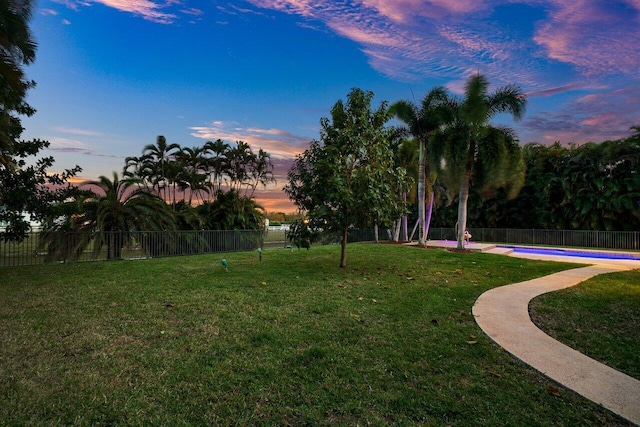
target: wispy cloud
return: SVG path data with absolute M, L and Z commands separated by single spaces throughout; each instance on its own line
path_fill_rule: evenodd
M 149 21 L 164 24 L 170 24 L 176 21 L 179 16 L 174 13 L 165 10 L 171 6 L 181 5 L 181 1 L 171 0 L 166 0 L 161 2 L 149 0 L 52 0 L 63 5 L 73 10 L 78 10 L 82 7 L 86 7 L 95 4 L 100 4 L 109 7 L 141 17 Z M 182 8 L 180 12 L 192 15 L 199 9 L 192 8 L 186 9 Z
M 59 13 L 55 10 L 51 9 L 40 9 L 39 12 L 40 15 L 47 16 L 57 16 L 58 14 Z
M 255 127 L 244 127 L 234 122 L 213 121 L 209 126 L 193 127 L 189 128 L 194 132 L 190 134 L 197 138 L 208 140 L 212 140 L 221 139 L 228 142 L 233 142 L 242 141 L 250 145 L 254 150 L 263 149 L 272 155 L 272 159 L 290 159 L 302 152 L 307 148 L 310 138 L 293 134 L 287 131 L 276 129 L 266 129 Z
M 556 95 L 556 94 L 568 92 L 583 88 L 584 86 L 580 84 L 576 83 L 569 84 L 550 88 L 526 93 L 527 98 L 538 97 L 544 97 Z
M 93 136 L 91 137 L 100 136 L 104 136 L 103 133 L 91 130 L 83 129 L 72 128 L 62 127 L 55 127 L 51 130 L 61 133 L 74 135 L 85 136 Z
M 616 139 L 628 136 L 628 129 L 633 125 L 640 123 L 640 88 L 636 85 L 631 85 L 626 89 L 611 91 L 601 89 L 580 97 L 568 101 L 552 112 L 548 111 L 538 111 L 526 117 L 520 126 L 523 134 L 521 138 L 524 143 L 533 140 L 535 134 L 537 142 L 546 143 L 551 143 L 557 140 L 566 143 L 570 142 L 581 143 L 592 141 L 597 142 L 609 139 Z
M 504 82 L 505 77 L 522 85 L 539 88 L 547 68 L 543 61 L 559 61 L 574 67 L 578 72 L 588 76 L 620 73 L 636 73 L 640 66 L 640 13 L 639 0 L 545 0 L 362 0 L 355 2 L 339 2 L 327 0 L 247 0 L 257 7 L 300 16 L 306 20 L 324 24 L 330 30 L 361 45 L 362 49 L 375 69 L 391 77 L 406 80 L 428 77 L 461 78 L 478 69 L 494 80 Z M 498 20 L 497 8 L 509 8 L 518 4 L 537 9 L 544 18 L 524 34 L 525 30 Z M 559 77 L 546 75 L 546 80 L 560 81 Z
M 574 65 L 586 75 L 597 75 L 621 73 L 637 73 L 640 66 L 640 1 L 611 0 L 605 1 L 581 0 L 568 1 L 562 0 L 550 0 L 548 19 L 540 24 L 534 37 L 535 42 L 545 49 L 549 58 Z
M 85 143 L 79 140 L 70 139 L 66 138 L 50 138 L 49 141 L 50 143 L 49 150 L 60 152 L 71 152 L 85 154 L 89 155 L 93 153 L 92 152 Z

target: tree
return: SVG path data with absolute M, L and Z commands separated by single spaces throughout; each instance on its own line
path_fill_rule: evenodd
M 227 161 L 227 154 L 230 148 L 231 147 L 219 138 L 215 142 L 207 141 L 204 146 L 206 152 L 212 155 L 208 163 L 210 183 L 214 193 L 221 189 L 224 177 L 227 173 L 228 166 Z
M 331 110 L 331 119 L 321 118 L 320 141 L 312 141 L 309 148 L 296 157 L 296 161 L 288 173 L 288 182 L 284 190 L 297 207 L 306 213 L 311 228 L 339 234 L 341 245 L 340 268 L 346 267 L 346 247 L 349 228 L 375 225 L 390 225 L 394 219 L 399 217 L 403 209 L 402 199 L 395 188 L 407 185 L 406 171 L 402 168 L 395 168 L 393 154 L 390 143 L 394 135 L 394 130 L 384 127 L 390 118 L 385 101 L 374 111 L 370 105 L 374 93 L 355 88 L 348 94 L 346 103 L 339 99 Z
M 474 165 L 478 165 L 478 177 L 488 184 L 492 178 L 501 179 L 512 168 L 521 168 L 521 177 L 524 172 L 518 159 L 517 141 L 513 132 L 507 128 L 491 127 L 489 122 L 497 113 L 510 113 L 517 121 L 524 115 L 526 99 L 521 89 L 513 84 L 498 89 L 491 94 L 487 93 L 489 83 L 485 76 L 476 73 L 467 80 L 464 99 L 455 103 L 455 115 L 445 135 L 446 147 L 442 147 L 447 168 L 457 169 L 460 184 L 459 188 L 457 233 L 458 249 L 464 249 L 464 233 L 467 223 L 467 204 Z
M 30 227 L 23 214 L 30 214 L 33 220 L 42 220 L 48 213 L 52 203 L 65 198 L 74 191 L 67 183 L 68 179 L 74 176 L 81 170 L 78 166 L 59 174 L 51 174 L 48 170 L 54 163 L 53 157 L 38 158 L 27 161 L 29 157 L 37 156 L 39 152 L 49 146 L 48 142 L 39 140 L 25 141 L 20 140 L 23 129 L 19 115 L 31 116 L 36 112 L 26 101 L 27 90 L 35 86 L 35 82 L 26 79 L 23 68 L 34 61 L 36 46 L 28 26 L 28 22 L 31 16 L 32 2 L 24 0 L 0 0 L 0 192 L 0 223 L 4 226 L 0 234 L 0 240 L 11 241 L 19 241 L 25 238 Z
M 251 198 L 242 196 L 236 191 L 232 189 L 225 192 L 221 191 L 218 192 L 213 202 L 206 202 L 196 208 L 199 215 L 203 219 L 204 225 L 207 229 L 214 230 L 258 230 L 262 228 L 264 213 L 264 209 Z
M 35 82 L 25 79 L 23 67 L 32 63 L 35 59 L 36 45 L 28 25 L 31 15 L 32 6 L 31 1 L 19 0 L 0 0 L 0 48 L 2 61 L 0 63 L 0 147 L 2 154 L 10 153 L 15 142 L 20 136 L 23 130 L 20 119 L 17 115 L 31 116 L 36 112 L 26 101 L 26 94 L 29 89 L 35 86 Z
M 419 245 L 426 245 L 428 229 L 426 216 L 425 211 L 425 192 L 429 193 L 429 204 L 430 212 L 433 205 L 433 183 L 430 165 L 427 161 L 427 153 L 433 135 L 446 121 L 451 113 L 451 108 L 449 95 L 443 87 L 436 87 L 426 94 L 419 107 L 409 101 L 398 101 L 391 106 L 390 112 L 407 125 L 410 133 L 418 140 L 419 144 L 418 197 Z
M 54 215 L 50 216 L 43 238 L 44 243 L 58 242 L 54 247 L 67 256 L 79 253 L 93 241 L 95 253 L 103 247 L 107 245 L 107 259 L 121 259 L 121 251 L 124 244 L 130 242 L 136 232 L 174 230 L 175 226 L 173 215 L 167 204 L 157 195 L 140 186 L 140 181 L 135 179 L 119 179 L 115 172 L 112 181 L 103 175 L 96 181 L 87 181 L 80 186 L 85 189 L 81 196 L 72 201 L 68 201 L 58 205 Z M 73 247 L 60 245 L 62 234 L 73 232 L 81 237 L 72 241 Z
M 149 178 L 158 191 L 162 191 L 162 196 L 165 201 L 169 201 L 171 196 L 167 193 L 170 185 L 173 184 L 173 177 L 170 170 L 169 164 L 173 160 L 173 156 L 180 148 L 179 144 L 174 143 L 168 144 L 164 136 L 159 135 L 155 144 L 149 144 L 144 147 L 142 153 L 144 159 L 152 164 L 154 169 L 145 169 L 153 174 Z

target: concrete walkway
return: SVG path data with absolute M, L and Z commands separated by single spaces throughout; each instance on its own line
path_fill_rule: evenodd
M 481 295 L 472 308 L 476 321 L 484 332 L 498 344 L 510 353 L 552 379 L 634 423 L 640 425 L 640 381 L 613 369 L 582 354 L 548 336 L 534 325 L 529 316 L 529 301 L 539 295 L 573 286 L 596 275 L 631 269 L 640 268 L 640 261 L 615 261 L 592 258 L 586 258 L 528 255 L 512 253 L 508 256 L 559 261 L 594 265 L 569 270 L 536 279 L 492 289 Z

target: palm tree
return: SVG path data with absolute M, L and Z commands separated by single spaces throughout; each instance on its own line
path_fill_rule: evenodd
M 75 200 L 58 205 L 55 217 L 50 218 L 44 237 L 44 241 L 53 242 L 61 242 L 60 235 L 73 232 L 79 237 L 73 240 L 73 250 L 58 244 L 56 248 L 68 255 L 79 256 L 83 249 L 90 244 L 93 237 L 95 253 L 103 246 L 107 245 L 107 259 L 120 259 L 123 245 L 131 240 L 136 232 L 149 231 L 171 230 L 175 228 L 173 216 L 166 203 L 157 195 L 140 186 L 140 180 L 134 179 L 119 180 L 117 173 L 113 173 L 113 181 L 102 175 L 97 181 L 88 181 L 82 184 L 81 188 L 89 190 Z
M 179 144 L 173 143 L 168 145 L 165 137 L 160 134 L 157 138 L 156 144 L 149 144 L 143 147 L 143 157 L 155 164 L 156 167 L 151 180 L 158 190 L 162 187 L 164 190 L 163 199 L 168 200 L 167 193 L 169 184 L 167 174 L 169 170 L 168 164 L 173 160 L 173 156 L 180 148 Z
M 204 148 L 208 155 L 210 153 L 214 156 L 209 159 L 208 165 L 210 181 L 214 192 L 216 192 L 220 190 L 228 168 L 227 156 L 230 146 L 219 138 L 215 142 L 209 141 L 205 143 Z
M 251 177 L 249 173 L 249 166 L 255 163 L 256 156 L 250 145 L 242 141 L 237 141 L 236 147 L 232 148 L 227 151 L 227 175 L 229 179 L 230 188 L 238 192 L 239 192 L 243 185 L 247 185 Z
M 205 203 L 196 208 L 202 218 L 204 218 L 207 228 L 213 230 L 247 230 L 252 229 L 257 230 L 262 227 L 264 215 L 264 208 L 256 203 L 254 199 L 242 196 L 236 191 L 232 189 L 225 192 L 219 191 L 214 201 Z
M 403 168 L 407 171 L 407 175 L 411 177 L 417 176 L 419 172 L 419 161 L 417 155 L 419 151 L 417 141 L 414 139 L 402 141 L 396 152 L 396 165 Z M 408 220 L 406 212 L 401 219 L 401 227 L 399 220 L 394 233 L 393 240 L 397 242 L 400 238 L 400 229 L 402 226 L 403 232 L 403 240 L 407 242 L 410 238 L 408 231 Z M 412 204 L 416 201 L 417 186 L 415 178 L 413 179 L 410 188 L 402 194 L 405 206 L 405 209 L 408 202 Z
M 423 99 L 420 107 L 409 101 L 402 100 L 395 103 L 390 107 L 390 113 L 394 115 L 408 126 L 408 131 L 419 141 L 418 197 L 419 245 L 426 245 L 428 229 L 425 212 L 425 194 L 428 186 L 429 194 L 429 207 L 433 204 L 432 178 L 431 168 L 427 161 L 427 151 L 435 131 L 441 128 L 450 114 L 450 98 L 445 88 L 437 87 L 428 92 Z M 427 186 L 427 176 L 431 180 Z
M 456 116 L 449 129 L 448 148 L 445 150 L 449 153 L 443 157 L 447 160 L 447 167 L 460 168 L 460 186 L 459 195 L 457 239 L 459 249 L 464 249 L 464 233 L 467 221 L 467 204 L 471 179 L 474 165 L 482 161 L 486 179 L 488 171 L 500 164 L 504 168 L 504 159 L 512 150 L 512 143 L 515 139 L 513 132 L 507 128 L 498 128 L 490 126 L 490 121 L 497 113 L 510 113 L 516 121 L 521 119 L 525 111 L 526 99 L 522 91 L 518 86 L 510 85 L 498 89 L 491 94 L 487 93 L 489 81 L 479 73 L 470 77 L 466 83 L 464 99 L 456 103 Z
M 183 166 L 181 177 L 182 188 L 183 192 L 189 189 L 189 197 L 188 204 L 191 205 L 194 194 L 197 199 L 204 201 L 204 197 L 202 197 L 202 193 L 207 191 L 206 179 L 208 168 L 206 155 L 207 151 L 205 147 L 195 147 L 191 148 L 185 147 L 180 150 L 177 156 Z
M 257 155 L 253 160 L 253 164 L 250 165 L 252 182 L 251 186 L 252 190 L 250 196 L 252 198 L 258 185 L 262 185 L 264 189 L 268 184 L 276 182 L 273 172 L 273 165 L 270 159 L 271 155 L 262 149 L 260 148 Z

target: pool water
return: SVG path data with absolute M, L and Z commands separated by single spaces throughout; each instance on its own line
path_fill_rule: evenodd
M 640 254 L 608 252 L 596 252 L 575 250 L 571 249 L 543 248 L 522 247 L 516 246 L 506 246 L 500 245 L 497 247 L 511 249 L 517 253 L 523 253 L 545 255 L 567 256 L 588 258 L 611 259 L 640 261 Z

